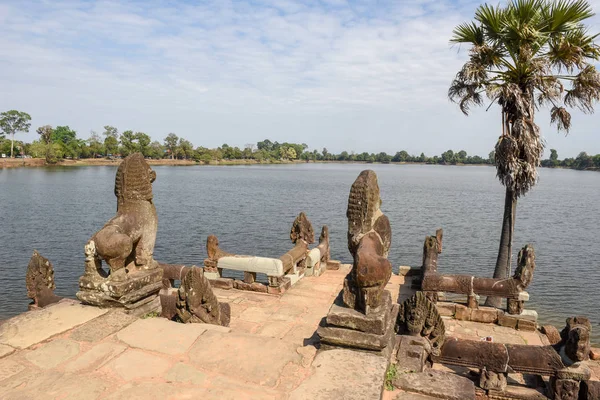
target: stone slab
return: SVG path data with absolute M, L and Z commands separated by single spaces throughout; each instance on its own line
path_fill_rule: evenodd
M 438 302 L 435 304 L 437 309 L 440 316 L 444 316 L 453 317 L 455 314 L 456 308 L 456 304 L 451 302 Z
M 122 302 L 130 302 L 135 300 L 129 294 L 140 291 L 143 292 L 145 287 L 160 283 L 159 291 L 162 285 L 162 281 L 163 269 L 158 267 L 156 268 L 142 271 L 130 274 L 126 280 L 116 282 L 109 279 L 103 279 L 96 276 L 89 276 L 83 275 L 79 280 L 80 291 L 77 295 L 79 299 L 79 293 L 93 291 L 103 293 L 115 299 L 126 297 L 127 301 Z M 140 298 L 146 295 L 140 297 L 134 296 Z
M 326 269 L 329 270 L 339 270 L 341 265 L 341 261 L 337 260 L 328 260 L 326 264 Z
M 4 357 L 11 354 L 16 350 L 10 346 L 6 345 L 0 345 L 0 358 Z
M 34 311 L 24 313 L 10 319 L 0 325 L 0 344 L 5 344 L 18 349 L 23 349 L 45 340 L 51 337 L 64 332 L 106 313 L 107 310 L 89 306 L 85 306 L 75 301 L 63 301 L 45 308 Z
M 118 310 L 111 310 L 111 311 L 75 329 L 70 336 L 71 339 L 83 342 L 97 342 L 111 335 L 138 320 L 138 318 Z
M 394 327 L 398 310 L 397 304 L 392 307 L 391 314 L 387 321 L 387 326 L 384 335 L 362 332 L 355 330 L 326 325 L 326 322 L 317 328 L 317 333 L 320 338 L 322 343 L 337 346 L 356 348 L 374 351 L 381 351 L 390 345 L 395 334 Z
M 529 331 L 536 331 L 537 327 L 537 322 L 526 319 L 519 319 L 518 321 L 517 328 L 518 330 Z
M 145 319 L 140 319 L 117 333 L 117 338 L 132 347 L 158 352 L 171 355 L 179 355 L 184 354 L 205 331 L 204 324 L 186 324 L 170 321 L 164 318 L 149 318 Z
M 203 385 L 205 382 L 207 377 L 206 374 L 200 371 L 194 367 L 190 365 L 180 362 L 173 366 L 165 375 L 165 379 L 169 382 L 174 382 L 197 385 Z
M 591 346 L 589 356 L 591 360 L 600 360 L 600 348 L 592 347 Z M 2 350 L 0 346 L 0 358 L 1 356 Z
M 350 329 L 368 333 L 383 335 L 385 331 L 392 306 L 391 295 L 389 291 L 385 290 L 382 295 L 382 305 L 377 309 L 371 310 L 368 315 L 347 307 L 343 304 L 342 295 L 342 291 L 337 297 L 331 307 L 326 317 L 326 321 L 328 325 Z
M 475 387 L 473 382 L 466 378 L 450 373 L 434 370 L 417 373 L 408 373 L 397 375 L 393 382 L 394 386 L 409 392 L 413 392 L 449 400 L 475 400 Z
M 230 278 L 218 278 L 214 279 L 209 279 L 212 288 L 218 288 L 227 290 L 229 289 L 233 289 L 234 285 L 234 279 Z
M 439 398 L 421 394 L 402 391 L 400 391 L 394 399 L 395 400 L 439 400 Z
M 283 263 L 280 259 L 250 256 L 226 256 L 218 259 L 217 266 L 218 268 L 259 273 L 263 273 L 269 276 L 274 276 L 279 277 L 284 275 Z
M 47 343 L 37 349 L 26 354 L 25 357 L 31 363 L 43 369 L 52 369 L 78 354 L 80 349 L 79 343 L 69 339 L 57 339 Z
M 235 289 L 242 290 L 252 291 L 256 292 L 267 293 L 268 289 L 267 285 L 264 284 L 259 282 L 247 283 L 242 281 L 236 280 L 233 281 L 233 286 Z
M 303 400 L 307 399 L 320 400 L 335 400 L 340 399 L 349 400 L 380 399 L 383 390 L 384 380 L 388 362 L 386 358 L 374 354 L 344 349 L 336 349 L 319 352 L 312 363 L 312 374 L 291 392 L 289 400 Z
M 481 306 L 477 309 L 471 310 L 470 321 L 484 323 L 494 323 L 498 321 L 500 311 L 493 307 L 489 307 Z
M 399 335 L 401 336 L 397 336 L 398 344 L 398 349 L 396 353 L 396 361 L 397 359 L 396 369 L 398 373 L 419 372 L 423 372 L 428 354 L 426 347 L 430 347 L 425 338 L 418 336 Z
M 99 369 L 106 363 L 126 350 L 126 346 L 118 343 L 110 342 L 104 342 L 96 345 L 76 359 L 68 363 L 65 367 L 65 372 L 76 373 L 84 373 L 93 371 Z
M 302 356 L 296 352 L 297 344 L 289 343 L 279 339 L 262 336 L 237 333 L 233 332 L 225 334 L 209 331 L 203 335 L 201 340 L 194 344 L 188 353 L 191 364 L 203 369 L 239 380 L 272 387 L 276 385 L 286 364 L 291 363 L 300 364 Z
M 128 350 L 117 358 L 110 361 L 103 369 L 108 369 L 120 376 L 123 379 L 127 381 L 144 378 L 151 378 L 162 375 L 171 365 L 171 361 L 155 355 L 133 349 L 134 350 Z
M 2 381 L 13 376 L 24 370 L 25 366 L 13 360 L 9 359 L 3 359 L 0 363 L 0 381 Z

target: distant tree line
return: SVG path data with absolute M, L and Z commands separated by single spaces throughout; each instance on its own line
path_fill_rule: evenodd
M 118 129 L 109 125 L 105 126 L 103 132 L 91 131 L 88 139 L 79 138 L 77 132 L 68 126 L 42 126 L 36 129 L 39 138 L 30 143 L 14 140 L 14 132 L 28 132 L 29 128 L 28 122 L 30 118 L 28 114 L 12 110 L 0 115 L 0 135 L 0 153 L 11 154 L 11 146 L 16 150 L 16 155 L 37 158 L 45 158 L 47 162 L 54 163 L 62 159 L 117 158 L 124 157 L 135 152 L 141 152 L 146 158 L 157 159 L 169 158 L 207 163 L 225 160 L 253 160 L 257 162 L 272 162 L 302 160 L 307 161 L 324 161 L 382 163 L 397 162 L 452 165 L 461 164 L 494 164 L 494 151 L 490 152 L 487 158 L 469 155 L 463 150 L 456 152 L 448 150 L 438 156 L 412 155 L 405 150 L 399 151 L 392 155 L 385 152 L 375 153 L 358 153 L 343 151 L 338 154 L 331 153 L 326 148 L 309 150 L 307 144 L 279 142 L 266 139 L 255 144 L 247 144 L 242 148 L 225 144 L 212 149 L 201 146 L 195 147 L 189 140 L 179 137 L 174 133 L 168 133 L 162 142 L 152 140 L 148 133 L 126 130 L 120 133 Z M 600 155 L 589 156 L 583 151 L 576 159 L 570 158 L 560 161 L 556 151 L 552 148 L 549 160 L 542 160 L 542 166 L 584 169 L 600 167 Z M 2 123 L 2 116 L 9 120 Z M 6 139 L 7 134 L 11 136 L 10 140 Z
M 551 149 L 549 158 L 541 161 L 541 165 L 544 167 L 554 168 L 561 167 L 581 170 L 592 169 L 600 169 L 600 154 L 592 156 L 587 154 L 586 152 L 580 152 L 576 158 L 566 158 L 562 160 L 558 160 L 558 154 L 555 149 Z

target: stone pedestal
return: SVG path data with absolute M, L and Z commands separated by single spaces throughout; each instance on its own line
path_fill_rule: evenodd
M 133 310 L 146 305 L 152 302 L 156 302 L 158 294 L 162 287 L 162 276 L 163 272 L 161 268 L 152 268 L 154 269 L 142 270 L 133 272 L 126 274 L 123 280 L 115 280 L 110 277 L 104 278 L 99 275 L 84 275 L 80 278 L 79 283 L 80 290 L 76 294 L 77 298 L 86 304 L 103 307 L 122 307 L 128 310 Z
M 402 373 L 424 372 L 429 367 L 428 360 L 431 350 L 431 346 L 427 339 L 420 336 L 398 335 L 397 338 L 397 348 L 395 356 L 396 362 L 396 368 L 397 374 Z
M 343 305 L 342 292 L 338 296 L 331 307 L 327 316 L 322 322 L 317 332 L 323 344 L 339 347 L 346 347 L 381 352 L 393 346 L 393 340 L 395 336 L 394 327 L 398 310 L 398 306 L 392 303 L 390 292 L 386 290 L 382 293 L 381 304 L 378 308 L 371 309 L 366 315 Z

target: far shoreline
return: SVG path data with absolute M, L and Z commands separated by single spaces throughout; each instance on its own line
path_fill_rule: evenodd
M 228 160 L 224 160 L 205 162 L 191 160 L 171 159 L 147 159 L 148 164 L 155 166 L 239 166 L 303 164 L 307 163 L 316 164 L 364 164 L 368 165 L 373 164 L 380 165 L 384 164 L 399 165 L 411 165 L 456 166 L 460 167 L 483 166 L 492 167 L 495 165 L 486 163 L 470 164 L 461 163 L 451 164 L 433 164 L 417 162 L 378 162 L 358 161 L 308 160 L 279 160 L 259 161 L 251 159 Z M 0 169 L 21 168 L 41 168 L 64 167 L 105 166 L 118 166 L 123 159 L 108 159 L 104 158 L 90 159 L 78 159 L 76 160 L 64 159 L 56 163 L 47 163 L 44 159 L 38 158 L 2 158 L 0 161 Z M 580 170 L 578 169 L 560 166 L 552 167 L 545 167 L 541 166 L 538 168 L 553 169 L 567 169 L 583 171 L 600 171 L 600 168 L 588 168 Z

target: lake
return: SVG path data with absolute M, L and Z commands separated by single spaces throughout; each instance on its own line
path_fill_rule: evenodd
M 300 211 L 305 211 L 313 226 L 317 237 L 324 223 L 330 228 L 332 258 L 351 263 L 346 241 L 347 221 L 345 215 L 350 186 L 362 169 L 371 168 L 378 174 L 384 213 L 389 217 L 393 232 L 390 258 L 396 270 L 399 265 L 420 266 L 424 238 L 441 226 L 444 230 L 444 246 L 439 262 L 439 272 L 491 276 L 495 265 L 503 211 L 504 189 L 495 177 L 495 168 L 482 166 L 373 165 L 354 164 L 294 164 L 266 166 L 221 166 L 155 167 L 154 197 L 159 219 L 155 258 L 163 262 L 201 265 L 206 255 L 205 244 L 207 235 L 216 234 L 224 251 L 277 258 L 292 247 L 288 234 L 293 220 Z M 24 275 L 34 248 L 54 264 L 57 294 L 74 298 L 84 266 L 83 248 L 88 239 L 116 212 L 116 199 L 113 192 L 116 167 L 88 167 L 0 169 L 0 320 L 28 310 Z M 536 269 L 533 282 L 528 289 L 532 300 L 525 305 L 538 311 L 541 323 L 552 323 L 561 330 L 567 317 L 580 314 L 590 316 L 594 327 L 593 341 L 600 345 L 600 247 L 597 242 L 600 223 L 600 173 L 557 169 L 540 169 L 540 181 L 529 194 L 519 201 L 514 245 L 515 253 L 526 243 L 532 243 L 536 252 Z

